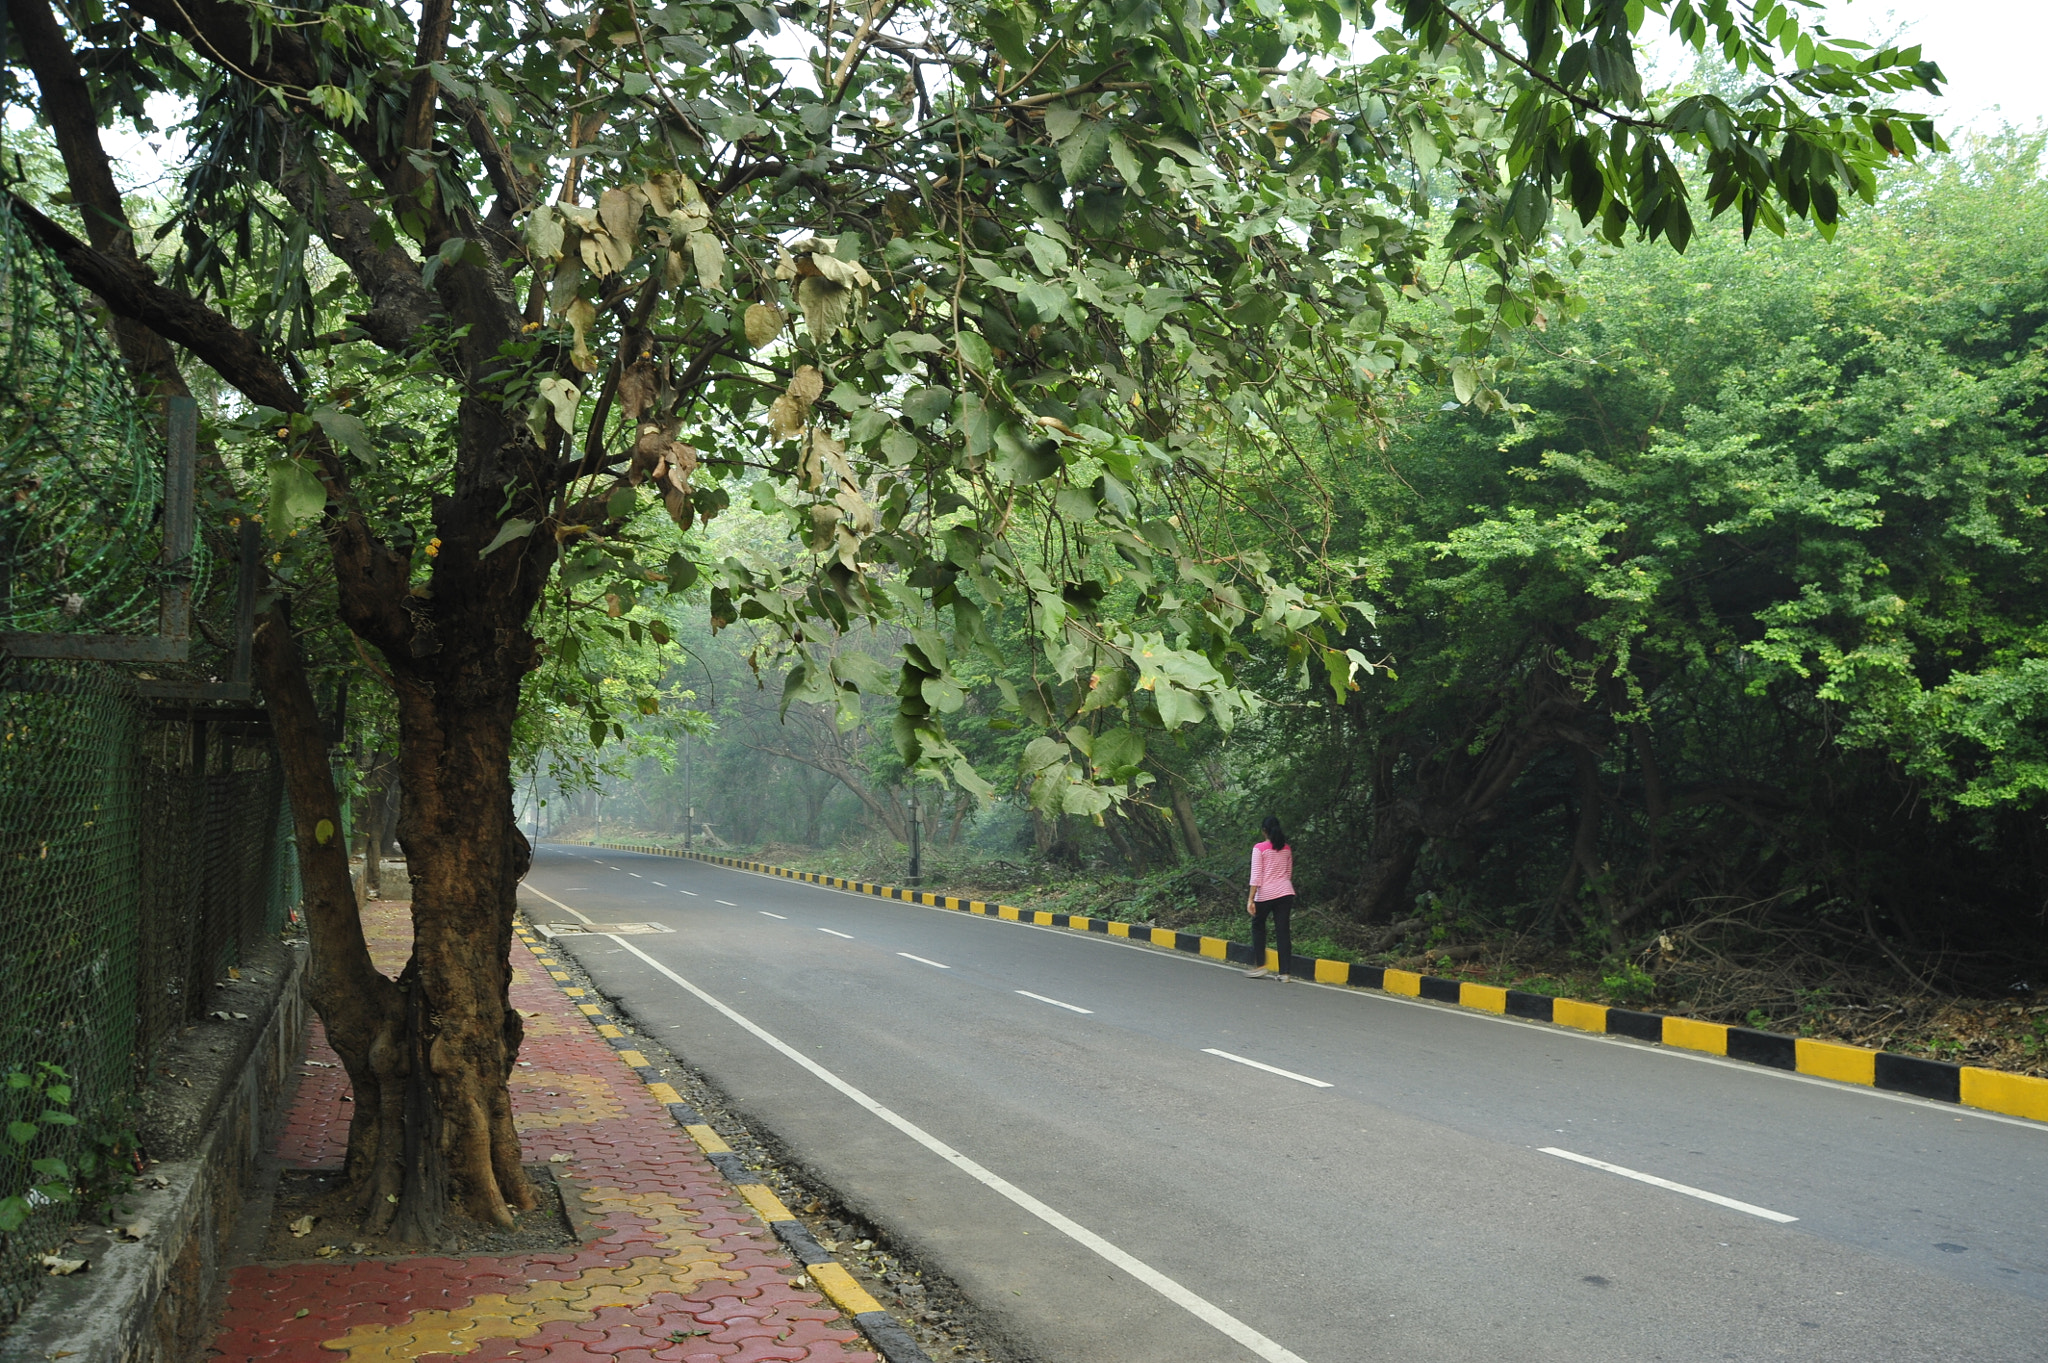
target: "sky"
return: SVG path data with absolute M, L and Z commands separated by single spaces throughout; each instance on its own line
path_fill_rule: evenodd
M 2044 75 L 2039 59 L 2048 36 L 2048 4 L 2041 0 L 1827 0 L 1824 19 L 1832 34 L 1869 41 L 1920 43 L 1925 58 L 1936 61 L 1948 78 L 1947 97 L 1932 104 L 1944 134 L 1968 128 L 1990 132 L 2006 122 L 2029 128 L 2048 118 L 2048 75 Z

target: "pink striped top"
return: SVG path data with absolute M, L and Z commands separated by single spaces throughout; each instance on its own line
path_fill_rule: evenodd
M 1296 894 L 1291 879 L 1293 850 L 1291 846 L 1275 850 L 1268 839 L 1255 845 L 1251 860 L 1250 883 L 1255 889 L 1255 901 L 1263 901 Z

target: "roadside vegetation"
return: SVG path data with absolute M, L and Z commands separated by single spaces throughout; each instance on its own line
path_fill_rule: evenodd
M 1744 240 L 1731 226 L 1703 230 L 1686 253 L 1593 252 L 1571 280 L 1581 308 L 1509 346 L 1501 385 L 1517 410 L 1480 414 L 1418 389 L 1388 440 L 1326 418 L 1278 431 L 1236 492 L 1202 506 L 1234 553 L 1356 555 L 1378 620 L 1355 639 L 1383 668 L 1333 703 L 1284 653 L 1248 639 L 1239 665 L 1269 702 L 1233 727 L 1148 736 L 1142 794 L 1096 820 L 1034 808 L 1025 786 L 980 803 L 927 786 L 920 798 L 925 887 L 1244 940 L 1241 881 L 1259 817 L 1278 812 L 1300 846 L 1298 950 L 2048 1075 L 2048 850 L 2042 830 L 2048 448 L 2042 437 L 2048 221 L 2040 136 L 2011 134 L 1898 176 L 1851 236 Z M 687 806 L 734 848 L 782 864 L 903 884 L 911 784 L 888 739 L 888 716 L 785 704 L 779 676 L 749 669 L 744 634 L 688 636 L 671 681 L 696 688 L 709 728 L 614 760 L 613 777 L 547 786 L 558 829 L 678 844 Z M 1024 746 L 1003 702 L 1034 685 L 1034 658 L 993 623 L 997 642 L 951 731 L 984 770 L 1018 769 Z M 878 633 L 853 643 L 886 657 L 892 642 Z

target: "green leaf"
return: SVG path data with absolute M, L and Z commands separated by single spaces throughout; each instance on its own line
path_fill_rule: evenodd
M 994 354 L 989 344 L 981 335 L 963 330 L 956 336 L 955 343 L 957 352 L 963 362 L 973 369 L 985 373 L 994 367 Z
M 995 795 L 995 787 L 979 776 L 971 764 L 964 757 L 955 760 L 949 769 L 955 782 L 984 802 Z
M 31 1123 L 12 1119 L 7 1125 L 8 1134 L 17 1144 L 26 1145 L 32 1142 L 40 1133 L 40 1128 Z
M 318 845 L 325 846 L 333 840 L 336 834 L 335 824 L 330 820 L 323 818 L 317 822 L 314 832 L 315 840 Z
M 1036 774 L 1068 760 L 1070 749 L 1066 741 L 1046 736 L 1040 736 L 1032 741 L 1026 748 L 1020 760 L 1022 770 L 1027 774 Z
M 480 553 L 480 557 L 487 556 L 505 545 L 528 536 L 534 528 L 535 522 L 528 520 L 515 518 L 506 521 L 493 539 Z
M 431 288 L 434 279 L 439 271 L 458 262 L 464 254 L 468 244 L 465 238 L 451 237 L 443 242 L 432 257 L 426 261 L 421 274 L 421 282 Z
M 1063 103 L 1054 103 L 1046 107 L 1044 118 L 1047 133 L 1051 140 L 1058 142 L 1068 138 L 1083 122 L 1083 111 Z
M 1005 481 L 1018 484 L 1040 481 L 1059 471 L 1061 461 L 1056 443 L 1050 439 L 1043 439 L 1012 422 L 1006 422 L 996 431 L 995 442 L 996 457 L 991 461 L 992 469 Z
M 1121 134 L 1111 133 L 1108 142 L 1109 157 L 1119 175 L 1134 193 L 1144 194 L 1140 183 L 1143 167 Z
M 562 220 L 549 206 L 543 205 L 533 211 L 525 227 L 526 238 L 531 251 L 543 259 L 551 261 L 561 259 L 565 234 Z
M 31 1208 L 25 1198 L 17 1195 L 0 1199 L 0 1233 L 11 1233 L 20 1229 L 27 1221 Z
M 1451 374 L 1453 389 L 1457 401 L 1461 404 L 1470 402 L 1478 389 L 1478 374 L 1472 365 L 1462 362 L 1455 362 L 1451 367 Z
M 266 516 L 267 524 L 274 536 L 282 539 L 298 521 L 320 516 L 327 502 L 326 488 L 309 463 L 296 457 L 273 461 L 269 473 L 269 504 Z
M 724 287 L 725 252 L 723 245 L 715 235 L 707 232 L 688 233 L 687 239 L 700 284 L 705 288 L 722 291 Z
M 984 13 L 983 23 L 998 52 L 1009 65 L 1021 73 L 1032 65 L 1023 31 L 1017 21 L 1010 15 L 999 10 L 991 9 Z
M 920 687 L 922 697 L 933 710 L 943 713 L 950 713 L 960 710 L 966 695 L 960 686 L 944 677 L 926 677 Z
M 1199 723 L 1204 713 L 1201 702 L 1192 694 L 1164 681 L 1155 686 L 1153 694 L 1163 725 L 1170 730 L 1185 724 Z
M 1037 321 L 1050 323 L 1060 319 L 1070 300 L 1066 291 L 1057 285 L 1034 280 L 1025 284 L 1019 291 L 1019 298 L 1035 315 Z
M 1131 728 L 1119 726 L 1105 731 L 1095 736 L 1090 754 L 1091 764 L 1106 776 L 1118 778 L 1141 767 L 1145 756 L 1145 745 L 1142 733 Z
M 359 417 L 327 406 L 312 409 L 309 416 L 318 424 L 329 440 L 345 447 L 365 465 L 375 469 L 377 462 L 377 455 L 366 426 Z
M 1065 785 L 1061 793 L 1061 812 L 1090 817 L 1098 816 L 1112 804 L 1112 798 L 1106 790 L 1090 783 L 1075 781 Z
M 1096 172 L 1103 164 L 1109 153 L 1109 131 L 1105 124 L 1091 120 L 1059 144 L 1059 158 L 1062 174 L 1070 186 L 1078 185 Z
M 897 684 L 897 674 L 869 654 L 858 650 L 850 649 L 835 656 L 830 667 L 831 675 L 843 686 L 849 685 L 861 693 L 871 695 L 885 695 L 895 691 Z

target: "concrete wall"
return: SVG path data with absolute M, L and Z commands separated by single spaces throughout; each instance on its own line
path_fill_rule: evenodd
M 303 948 L 284 952 L 255 1039 L 226 1085 L 209 1124 L 188 1150 L 151 1167 L 149 1182 L 162 1178 L 163 1188 L 143 1187 L 120 1203 L 119 1223 L 142 1231 L 140 1240 L 128 1241 L 116 1231 L 104 1232 L 66 1252 L 91 1261 L 87 1271 L 50 1281 L 0 1342 L 0 1359 L 8 1363 L 184 1363 L 199 1355 L 210 1333 L 216 1290 L 244 1196 L 253 1182 L 259 1157 L 275 1136 L 292 1075 L 304 1052 L 310 1015 L 305 995 Z

